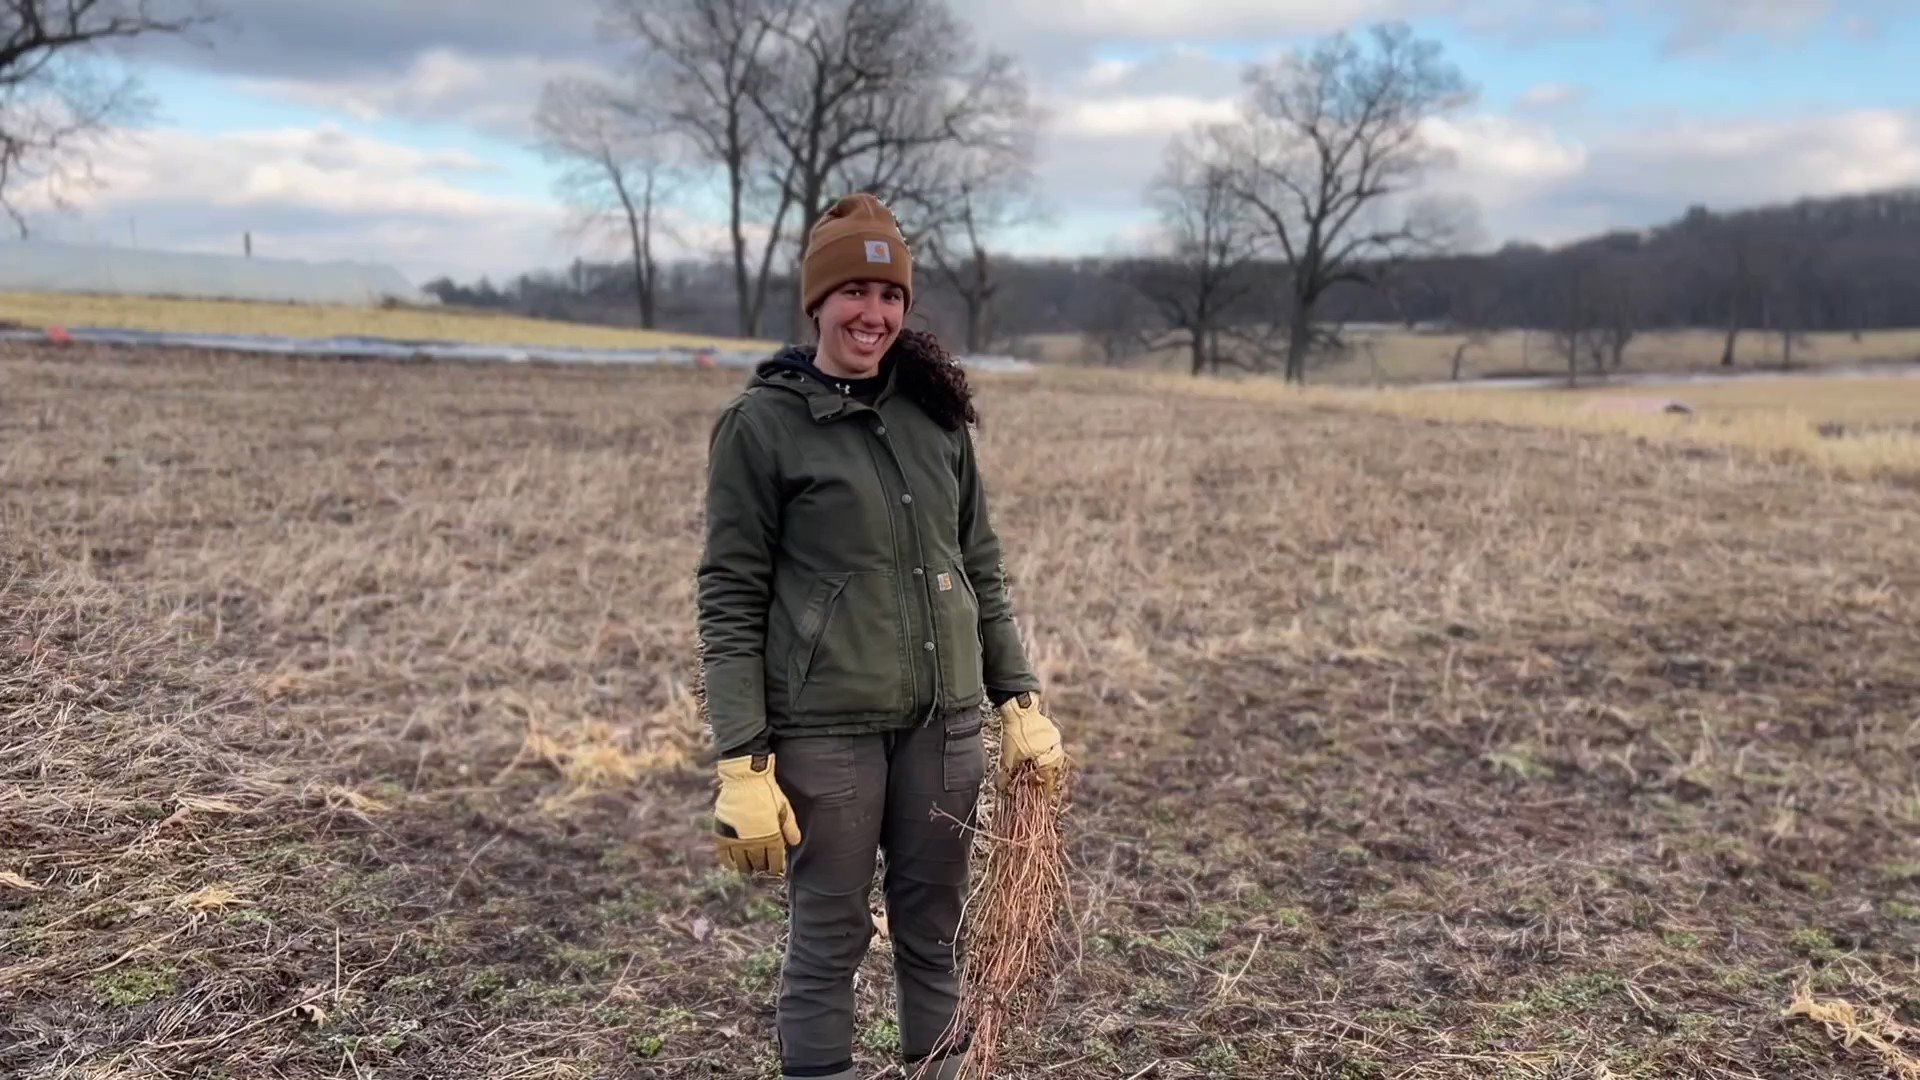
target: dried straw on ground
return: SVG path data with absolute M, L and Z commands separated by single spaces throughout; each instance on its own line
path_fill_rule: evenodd
M 988 1080 L 994 1073 L 1004 1039 L 1045 1003 L 1061 952 L 1067 885 L 1067 856 L 1060 825 L 1067 801 L 1066 776 L 1047 776 L 1028 764 L 1017 771 L 1001 786 L 976 837 L 984 844 L 986 869 L 968 904 L 963 923 L 965 942 L 962 994 L 954 1025 L 942 1042 L 950 1047 L 967 1032 L 972 1037 L 959 1080 Z M 923 1066 L 918 1075 L 927 1076 L 931 1070 Z
M 991 475 L 1034 669 L 1083 756 L 1066 818 L 1072 925 L 1042 1012 L 1000 1041 L 1000 1077 L 1118 1080 L 1154 1063 L 1166 1077 L 1623 1078 L 1888 1080 L 1881 1056 L 1807 1018 L 1781 1019 L 1796 987 L 1915 1027 L 1920 739 L 1920 500 L 1908 479 L 1849 480 L 1838 470 L 1696 442 L 1355 410 L 1341 397 L 1216 398 L 1048 376 L 984 381 L 979 449 Z M 722 1080 L 777 1068 L 771 1016 L 784 946 L 779 886 L 717 873 L 697 812 L 713 797 L 691 685 L 703 432 L 739 387 L 738 373 L 487 365 L 321 363 L 0 344 L 0 566 L 0 761 L 0 969 L 0 1076 L 618 1076 L 641 1080 Z M 872 949 L 858 981 L 864 1075 L 891 1056 L 892 955 Z M 1920 401 L 1854 390 L 1832 419 L 1920 420 Z M 629 782 L 606 762 L 659 747 L 688 761 Z M 242 900 L 222 909 L 173 902 L 225 884 Z M 1802 401 L 1814 390 L 1782 379 L 1773 392 Z
M 1920 1060 L 1904 1051 L 1898 1043 L 1916 1037 L 1920 1032 L 1902 1025 L 1880 1009 L 1859 1009 L 1850 1002 L 1837 998 L 1815 999 L 1806 984 L 1796 986 L 1794 999 L 1785 1014 L 1790 1017 L 1804 1016 L 1823 1025 L 1829 1033 L 1849 1048 L 1862 1043 L 1877 1054 L 1890 1074 L 1898 1080 L 1920 1080 Z

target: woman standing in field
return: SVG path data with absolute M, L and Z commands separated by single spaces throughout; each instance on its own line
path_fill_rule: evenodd
M 789 924 L 776 1024 L 785 1077 L 851 1080 L 855 974 L 873 933 L 867 900 L 877 852 L 886 852 L 885 897 L 895 965 L 900 1046 L 909 1067 L 943 1079 L 957 1073 L 965 1043 L 928 1062 L 954 1014 L 960 985 L 956 944 L 968 875 L 969 824 L 985 772 L 981 704 L 990 700 L 1003 721 L 1001 776 L 1027 761 L 1057 772 L 1064 761 L 1058 730 L 1043 712 L 1007 595 L 1000 541 L 993 530 L 968 428 L 977 418 L 964 371 L 931 334 L 901 328 L 912 303 L 911 257 L 893 214 L 873 196 L 854 194 L 833 206 L 811 232 L 802 265 L 802 293 L 818 344 L 788 348 L 766 362 L 712 428 L 706 497 L 707 531 L 698 589 L 704 706 L 719 755 L 715 816 L 719 855 L 739 870 L 788 874 Z

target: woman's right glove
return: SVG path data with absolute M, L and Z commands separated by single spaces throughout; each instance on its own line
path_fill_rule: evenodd
M 720 860 L 743 874 L 761 871 L 780 877 L 785 874 L 788 847 L 800 844 L 802 837 L 791 804 L 775 779 L 773 754 L 744 755 L 721 759 L 718 764 L 719 788 L 714 808 L 716 847 Z
M 1043 711 L 1037 694 L 1022 692 L 1002 703 L 996 709 L 1002 721 L 1000 780 L 1003 785 L 1020 765 L 1030 762 L 1041 771 L 1049 783 L 1057 783 L 1066 761 L 1059 729 Z

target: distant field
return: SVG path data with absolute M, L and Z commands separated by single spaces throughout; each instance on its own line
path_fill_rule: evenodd
M 1460 334 L 1395 331 L 1350 333 L 1350 357 L 1311 369 L 1308 382 L 1333 385 L 1435 381 L 1449 378 L 1453 353 L 1465 338 Z M 1864 332 L 1858 338 L 1846 333 L 1809 334 L 1794 347 L 1794 366 L 1813 367 L 1885 362 L 1920 362 L 1920 329 Z M 1565 356 L 1555 351 L 1550 334 L 1537 331 L 1508 331 L 1468 348 L 1462 363 L 1462 378 L 1527 373 L 1554 375 L 1565 373 Z M 1630 372 L 1718 370 L 1724 335 L 1712 329 L 1650 333 L 1637 336 L 1626 351 L 1624 369 Z M 1025 340 L 1046 360 L 1071 364 L 1098 363 L 1097 353 L 1081 334 L 1038 335 Z M 1778 334 L 1742 333 L 1736 353 L 1737 369 L 1778 368 L 1781 361 L 1781 340 Z M 1144 366 L 1184 371 L 1189 360 L 1183 348 L 1151 352 L 1140 363 Z
M 1290 387 L 1275 380 L 1199 380 L 1167 376 L 1162 385 L 1202 395 L 1286 402 L 1466 424 L 1488 423 L 1641 436 L 1648 439 L 1731 447 L 1769 457 L 1795 458 L 1841 475 L 1920 478 L 1920 377 L 1809 377 L 1675 386 L 1529 390 L 1507 389 L 1363 389 L 1352 387 Z M 1692 409 L 1691 415 L 1649 414 L 1609 406 L 1629 402 L 1676 401 Z
M 537 319 L 466 309 L 386 308 L 94 295 L 0 293 L 0 320 L 38 328 L 52 325 L 183 332 L 268 334 L 299 338 L 362 336 L 398 339 L 599 348 L 706 347 L 769 353 L 778 343 L 669 332 L 657 332 Z M 1403 331 L 1351 333 L 1349 358 L 1314 367 L 1308 381 L 1322 386 L 1445 380 L 1462 335 Z M 1809 335 L 1795 347 L 1795 365 L 1807 367 L 1920 361 L 1920 329 Z M 1548 333 L 1509 331 L 1469 347 L 1462 366 L 1463 377 L 1526 373 L 1558 375 L 1566 368 Z M 1720 371 L 1721 332 L 1701 329 L 1639 335 L 1625 353 L 1628 372 Z M 1022 340 L 1045 363 L 1095 366 L 1100 358 L 1083 334 L 1044 334 Z M 1737 371 L 1780 366 L 1780 336 L 1751 333 L 1741 335 Z M 1183 349 L 1162 349 L 1137 359 L 1132 366 L 1183 373 L 1188 361 Z
M 1452 355 L 1464 338 L 1457 334 L 1390 332 L 1353 335 L 1353 358 L 1324 370 L 1326 381 L 1369 382 L 1376 370 L 1383 381 L 1411 381 L 1448 378 Z M 1812 367 L 1875 362 L 1920 361 L 1920 329 L 1863 333 L 1858 338 L 1846 333 L 1808 334 L 1794 349 L 1794 365 Z M 1502 373 L 1563 374 L 1566 369 L 1565 355 L 1555 350 L 1550 335 L 1539 332 L 1510 331 L 1468 348 L 1463 364 L 1463 377 Z M 1683 330 L 1640 335 L 1627 347 L 1624 366 L 1629 371 L 1719 370 L 1724 334 L 1713 330 Z M 1781 340 L 1778 334 L 1743 333 L 1735 355 L 1738 368 L 1775 368 L 1782 362 Z
M 398 339 L 602 348 L 638 348 L 710 345 L 747 351 L 771 351 L 776 344 L 691 334 L 646 331 L 517 317 L 464 309 L 384 308 L 92 295 L 0 293 L 0 322 L 12 321 L 29 326 L 103 327 L 156 331 L 277 335 L 298 338 L 365 336 Z
M 1764 415 L 1790 416 L 1817 423 L 1844 423 L 1849 429 L 1866 430 L 1889 427 L 1920 430 L 1920 376 L 1893 376 L 1889 377 L 1791 378 L 1632 388 L 1584 388 L 1571 392 L 1547 392 L 1547 399 L 1572 398 L 1583 402 L 1620 395 L 1671 398 L 1710 415 L 1746 417 Z

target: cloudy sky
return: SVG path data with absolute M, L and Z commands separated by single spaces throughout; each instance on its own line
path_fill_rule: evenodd
M 1434 38 L 1479 91 L 1476 103 L 1430 133 L 1457 153 L 1458 165 L 1433 183 L 1478 201 L 1488 245 L 1518 238 L 1552 242 L 1603 229 L 1672 219 L 1693 202 L 1724 206 L 1920 182 L 1920 85 L 1909 58 L 1920 55 L 1920 7 L 1909 0 L 1207 0 L 950 0 L 986 44 L 1019 56 L 1051 117 L 1041 136 L 1040 174 L 1052 220 L 1012 239 L 1022 253 L 1098 253 L 1127 245 L 1151 225 L 1141 197 L 1168 136 L 1197 120 L 1230 116 L 1243 69 L 1328 32 L 1391 16 Z M 619 53 L 597 36 L 597 0 L 221 0 L 230 19 L 197 42 L 143 50 L 133 59 L 160 108 L 154 124 L 100 153 L 100 186 L 71 210 L 35 214 L 41 236 L 206 251 L 236 251 L 247 229 L 261 254 L 390 262 L 412 277 L 502 275 L 613 251 L 608 241 L 579 235 L 553 193 L 554 168 L 527 144 L 528 119 L 547 78 L 619 68 Z M 695 247 L 712 234 L 693 224 L 686 233 Z

